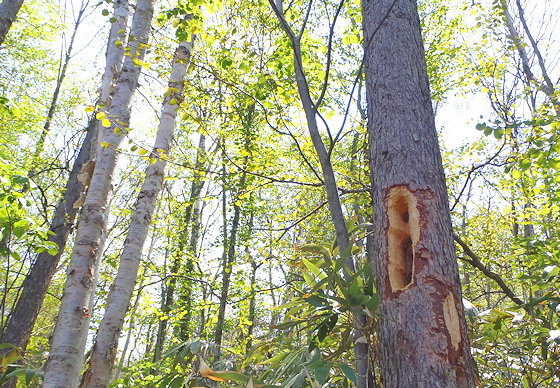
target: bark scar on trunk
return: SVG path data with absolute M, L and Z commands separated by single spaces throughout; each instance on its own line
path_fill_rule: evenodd
M 455 299 L 451 291 L 445 298 L 443 302 L 443 310 L 444 322 L 448 330 L 450 338 L 451 343 L 454 349 L 458 351 L 461 340 L 462 340 L 461 335 L 460 327 L 459 314 L 456 308 L 456 304 Z
M 415 247 L 420 238 L 420 214 L 417 207 L 418 203 L 416 196 L 404 185 L 398 185 L 389 189 L 386 195 L 385 203 L 387 207 L 388 225 L 388 272 L 391 289 L 393 293 L 404 290 L 414 284 L 415 266 Z

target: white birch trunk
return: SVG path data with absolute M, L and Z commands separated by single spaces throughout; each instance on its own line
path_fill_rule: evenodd
M 114 0 L 114 5 L 113 16 L 115 20 L 111 26 L 108 45 L 106 53 L 106 64 L 99 92 L 100 93 L 98 105 L 99 111 L 108 113 L 109 108 L 111 104 L 111 94 L 115 88 L 115 82 L 121 70 L 123 62 L 125 40 L 127 35 L 127 25 L 130 12 L 129 0 Z M 94 147 L 92 147 L 92 160 L 96 156 L 98 146 L 101 142 L 103 131 L 101 121 L 97 121 L 98 130 L 97 132 L 98 136 L 92 140 Z
M 78 177 L 83 167 L 93 156 L 92 146 L 97 146 L 98 121 L 93 121 L 88 125 L 86 138 L 84 140 L 67 181 L 63 196 L 58 204 L 50 224 L 50 230 L 53 234 L 48 238 L 59 247 L 57 254 L 51 255 L 46 251 L 38 254 L 36 259 L 24 281 L 21 293 L 4 332 L 1 337 L 0 343 L 11 343 L 26 348 L 33 327 L 49 286 L 67 242 L 68 236 L 74 223 L 77 213 L 77 203 L 84 188 Z M 116 0 L 113 15 L 118 22 L 112 24 L 109 36 L 106 57 L 106 65 L 102 80 L 101 94 L 100 98 L 110 103 L 110 92 L 109 87 L 114 84 L 124 58 L 124 48 L 118 48 L 115 44 L 115 40 L 126 35 L 119 29 L 126 29 L 129 12 L 128 0 Z M 103 90 L 108 90 L 103 98 Z
M 116 356 L 119 338 L 130 303 L 136 281 L 144 244 L 151 222 L 158 196 L 162 188 L 166 161 L 162 154 L 167 155 L 171 147 L 176 125 L 177 109 L 182 98 L 182 93 L 184 86 L 184 80 L 192 47 L 192 42 L 182 42 L 176 50 L 168 90 L 174 90 L 163 101 L 162 113 L 151 157 L 157 158 L 157 162 L 150 164 L 147 168 L 144 182 L 137 199 L 120 260 L 119 268 L 113 284 L 108 295 L 107 306 L 96 337 L 88 369 L 83 376 L 81 387 L 96 388 L 107 387 L 111 378 L 111 373 Z
M 133 19 L 131 33 L 135 38 L 128 43 L 131 55 L 126 58 L 117 82 L 108 116 L 112 123 L 102 136 L 108 147 L 98 149 L 97 161 L 81 213 L 74 246 L 70 259 L 68 273 L 57 322 L 53 336 L 51 348 L 45 368 L 43 387 L 52 388 L 68 388 L 77 386 L 79 373 L 82 367 L 85 344 L 90 321 L 92 296 L 95 290 L 97 270 L 105 241 L 109 200 L 112 194 L 112 180 L 117 161 L 117 149 L 125 136 L 115 134 L 115 122 L 122 128 L 128 126 L 130 114 L 130 104 L 132 96 L 137 87 L 141 68 L 134 66 L 133 59 L 143 59 L 147 45 L 153 11 L 153 0 L 138 0 Z

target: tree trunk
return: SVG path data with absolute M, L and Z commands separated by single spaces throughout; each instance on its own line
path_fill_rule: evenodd
M 115 83 L 123 65 L 124 52 L 123 47 L 127 36 L 128 24 L 130 13 L 130 7 L 129 0 L 113 0 L 113 17 L 115 21 L 111 24 L 106 55 L 106 63 L 104 72 L 102 78 L 99 100 L 97 104 L 99 111 L 107 113 L 112 101 L 112 97 L 115 91 Z M 96 157 L 98 146 L 101 142 L 99 138 L 103 132 L 103 128 L 101 124 L 101 119 L 97 123 L 98 129 L 96 138 L 92 139 L 93 145 L 93 149 L 92 160 Z
M 436 133 L 416 2 L 412 0 L 364 0 L 362 4 L 365 35 L 365 56 L 373 199 L 373 231 L 377 269 L 377 285 L 381 298 L 379 332 L 380 361 L 383 383 L 385 388 L 419 387 L 475 387 L 475 376 L 462 304 L 461 291 L 452 233 L 444 174 Z
M 47 250 L 38 254 L 32 265 L 29 273 L 23 281 L 21 293 L 13 310 L 12 311 L 5 329 L 1 338 L 0 343 L 9 343 L 25 349 L 30 339 L 30 335 L 61 256 L 64 252 L 69 233 L 73 226 L 78 210 L 73 205 L 78 199 L 83 190 L 83 185 L 77 178 L 84 165 L 90 159 L 91 141 L 97 126 L 94 118 L 90 123 L 82 146 L 73 166 L 66 185 L 64 195 L 57 206 L 53 217 L 50 223 L 50 230 L 53 234 L 49 235 L 49 241 L 56 243 L 58 250 L 55 255 L 50 255 Z
M 188 248 L 189 252 L 194 252 L 192 236 L 195 232 L 199 215 L 197 211 L 199 198 L 204 183 L 199 172 L 202 170 L 204 162 L 205 144 L 206 138 L 204 134 L 200 134 L 195 165 L 195 176 L 191 186 L 191 191 L 188 203 L 185 212 L 183 225 L 180 233 L 177 251 L 174 255 L 174 257 L 170 272 L 170 278 L 164 291 L 162 307 L 163 319 L 159 320 L 155 347 L 154 352 L 153 361 L 156 362 L 160 360 L 163 350 L 166 334 L 168 322 L 169 321 L 167 316 L 173 309 L 176 285 L 177 281 L 177 275 L 185 257 L 185 239 L 186 241 L 189 226 L 192 219 L 193 225 L 191 235 L 191 240 Z M 187 261 L 192 259 L 187 253 Z M 195 243 L 199 239 L 197 237 Z M 188 262 L 187 266 L 191 265 Z
M 192 276 L 195 269 L 194 263 L 198 260 L 197 250 L 198 252 L 198 245 L 202 224 L 201 216 L 202 208 L 202 201 L 200 197 L 200 193 L 204 185 L 205 181 L 198 175 L 193 185 L 193 190 L 197 196 L 192 198 L 194 201 L 192 213 L 192 226 L 187 255 L 187 262 L 186 271 L 187 275 Z M 180 341 L 187 341 L 191 335 L 190 325 L 193 315 L 193 288 L 195 284 L 191 281 L 187 281 L 187 293 L 180 293 L 180 299 L 186 302 L 183 308 L 186 312 L 185 316 L 180 320 L 179 327 L 178 337 Z M 197 156 L 197 165 L 200 171 L 202 167 L 202 154 Z M 204 135 L 201 135 L 201 141 L 199 147 L 199 151 L 205 150 L 203 141 Z M 200 156 L 200 165 L 199 162 L 198 156 Z
M 112 193 L 112 179 L 116 167 L 118 154 L 117 150 L 125 136 L 119 133 L 126 131 L 130 116 L 130 104 L 133 94 L 137 87 L 141 68 L 133 64 L 136 59 L 142 60 L 147 46 L 153 10 L 153 0 L 142 0 L 137 3 L 131 30 L 134 39 L 129 42 L 131 56 L 127 56 L 117 82 L 115 92 L 107 118 L 111 123 L 103 135 L 104 146 L 98 148 L 97 160 L 82 210 L 76 236 L 76 241 L 71 255 L 67 279 L 57 322 L 53 336 L 52 344 L 45 370 L 44 387 L 77 387 L 78 374 L 81 368 L 92 305 L 92 301 L 97 279 L 96 275 L 100 262 L 105 240 L 109 201 Z
M 74 206 L 84 189 L 83 184 L 77 179 L 84 165 L 91 159 L 92 147 L 96 142 L 98 130 L 98 121 L 93 117 L 88 126 L 87 133 L 68 178 L 64 194 L 56 208 L 50 224 L 50 231 L 49 240 L 57 244 L 58 250 L 57 255 L 51 255 L 46 251 L 39 253 L 22 285 L 22 291 L 14 308 L 1 338 L 0 343 L 10 343 L 25 349 L 48 288 L 64 250 L 78 211 L 78 206 Z M 124 50 L 117 47 L 114 42 L 122 33 L 121 29 L 126 29 L 129 10 L 127 1 L 120 0 L 115 3 L 114 16 L 117 20 L 111 27 L 106 57 L 106 68 L 103 76 L 101 98 L 102 100 L 106 89 L 107 101 L 111 87 L 121 66 L 124 55 Z
M 345 217 L 340 200 L 336 178 L 330 154 L 326 147 L 320 132 L 317 121 L 318 107 L 312 100 L 303 65 L 304 61 L 301 48 L 301 40 L 302 34 L 296 35 L 289 25 L 285 18 L 284 12 L 281 1 L 277 3 L 269 0 L 282 28 L 290 39 L 292 45 L 294 64 L 294 70 L 298 92 L 305 114 L 308 131 L 319 160 L 322 172 L 330 216 L 335 230 L 337 243 L 341 256 L 346 255 L 345 265 L 346 269 L 344 274 L 347 279 L 355 272 L 355 265 L 351 252 L 350 239 Z M 366 316 L 358 306 L 352 310 L 354 329 L 354 348 L 357 376 L 357 388 L 368 388 L 374 385 L 372 370 L 370 364 L 367 343 L 362 340 L 369 337 L 366 331 Z
M 111 373 L 116 356 L 119 338 L 130 304 L 139 269 L 143 248 L 148 232 L 159 194 L 163 185 L 166 158 L 171 148 L 176 124 L 177 109 L 183 97 L 184 81 L 192 48 L 192 42 L 182 42 L 176 50 L 173 63 L 168 90 L 174 90 L 164 100 L 160 122 L 153 150 L 150 156 L 157 159 L 156 163 L 151 163 L 147 168 L 143 185 L 137 199 L 120 260 L 118 271 L 108 296 L 106 308 L 97 333 L 88 367 L 83 376 L 81 387 L 108 387 L 111 377 Z
M 10 28 L 12 24 L 15 20 L 18 13 L 23 3 L 23 0 L 3 0 L 0 4 L 0 45 L 3 43 Z
M 227 232 L 226 199 L 225 193 L 226 189 L 224 174 L 223 197 L 224 237 L 224 253 L 222 259 L 222 286 L 219 301 L 219 308 L 215 332 L 216 356 L 219 357 L 221 349 L 223 332 L 223 326 L 225 322 L 225 315 L 233 266 L 236 256 L 236 248 L 241 212 L 238 195 L 234 197 L 232 201 L 234 210 L 229 239 L 225 237 Z M 249 156 L 245 156 L 242 165 L 242 171 L 237 184 L 237 192 L 238 194 L 246 188 L 247 168 L 249 160 Z M 245 122 L 243 124 L 244 130 L 248 131 L 252 128 L 255 111 L 255 105 L 251 104 L 246 110 Z M 251 140 L 250 136 L 246 136 L 245 139 L 244 149 L 249 153 Z M 223 162 L 223 173 L 226 174 L 225 165 Z
M 248 355 L 252 349 L 253 345 L 253 334 L 255 326 L 256 316 L 256 290 L 255 292 L 256 284 L 256 276 L 257 270 L 260 265 L 256 263 L 253 258 L 251 262 L 250 292 L 250 295 L 248 317 L 249 325 L 247 329 L 247 334 L 246 355 Z
M 219 307 L 215 333 L 216 355 L 220 355 L 220 348 L 222 344 L 223 331 L 223 327 L 225 320 L 225 315 L 227 304 L 227 300 L 229 293 L 229 288 L 231 280 L 231 276 L 236 255 L 236 249 L 237 237 L 240 220 L 241 211 L 240 206 L 234 203 L 234 212 L 230 234 L 227 244 L 224 248 L 224 251 L 228 253 L 224 255 L 222 265 L 222 284 L 219 301 Z M 245 183 L 246 173 L 242 173 L 239 184 L 239 188 L 244 187 Z M 224 224 L 224 233 L 228 232 L 225 229 L 226 224 Z

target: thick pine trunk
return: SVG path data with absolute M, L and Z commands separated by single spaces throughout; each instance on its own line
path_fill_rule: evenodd
M 71 255 L 65 287 L 51 348 L 45 369 L 44 387 L 75 387 L 82 364 L 92 305 L 93 295 L 97 279 L 97 275 L 107 231 L 108 204 L 112 193 L 112 180 L 116 167 L 118 155 L 117 150 L 125 136 L 114 132 L 126 131 L 130 116 L 130 104 L 133 94 L 137 87 L 141 69 L 133 64 L 135 59 L 143 60 L 147 45 L 153 11 L 153 0 L 142 0 L 137 3 L 131 30 L 134 39 L 129 42 L 129 46 L 131 55 L 126 58 L 117 82 L 111 105 L 107 116 L 112 125 L 104 131 L 103 138 L 106 146 L 98 148 L 96 164 L 81 213 L 74 247 Z
M 169 154 L 174 136 L 176 124 L 177 109 L 182 98 L 182 93 L 184 86 L 184 80 L 193 43 L 182 42 L 176 50 L 168 90 L 176 90 L 166 97 L 163 104 L 159 127 L 151 157 L 157 158 L 156 162 L 151 164 L 147 167 L 144 182 L 138 196 L 120 259 L 118 271 L 107 298 L 107 305 L 97 333 L 88 367 L 83 376 L 81 387 L 99 388 L 108 386 L 111 378 L 111 373 L 116 356 L 119 338 L 130 303 L 136 282 L 144 245 L 148 232 L 159 194 L 163 185 L 166 162 L 165 157 Z M 174 104 L 169 103 L 174 100 Z
M 46 251 L 39 253 L 22 285 L 22 290 L 17 303 L 13 310 L 1 339 L 0 343 L 10 343 L 25 349 L 48 288 L 64 250 L 78 211 L 75 205 L 84 189 L 83 184 L 77 179 L 84 165 L 90 160 L 92 152 L 92 145 L 96 144 L 98 129 L 98 120 L 92 119 L 88 126 L 87 133 L 68 178 L 64 194 L 56 208 L 50 224 L 50 232 L 49 241 L 56 243 L 58 250 L 57 255 L 51 255 Z M 129 10 L 127 1 L 121 0 L 115 2 L 114 16 L 117 20 L 111 27 L 106 57 L 106 66 L 101 88 L 101 100 L 108 102 L 113 83 L 121 67 L 124 54 L 124 50 L 117 47 L 114 42 L 126 29 Z M 53 101 L 57 98 L 53 97 Z
M 0 45 L 3 43 L 10 28 L 12 24 L 15 20 L 18 13 L 22 5 L 24 0 L 3 0 L 0 4 Z
M 418 15 L 415 0 L 363 0 L 363 18 L 365 33 L 367 94 L 373 193 L 373 230 L 378 289 L 381 296 L 379 338 L 381 370 L 385 388 L 415 387 L 446 388 L 475 386 L 475 377 L 465 322 L 443 170 L 434 120 Z

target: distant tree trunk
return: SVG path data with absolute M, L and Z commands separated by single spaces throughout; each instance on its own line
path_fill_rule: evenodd
M 0 45 L 3 43 L 12 24 L 15 20 L 18 13 L 23 3 L 23 0 L 3 0 L 0 4 Z
M 216 354 L 220 355 L 220 348 L 222 344 L 223 332 L 223 326 L 225 322 L 225 316 L 229 291 L 230 282 L 236 255 L 236 250 L 237 236 L 239 227 L 241 211 L 240 206 L 234 203 L 234 213 L 231 225 L 230 234 L 227 240 L 227 244 L 224 248 L 224 254 L 222 262 L 222 283 L 219 302 L 219 307 L 214 339 L 216 346 Z M 243 187 L 245 182 L 245 173 L 242 173 L 239 184 L 239 187 Z M 224 233 L 227 233 L 226 228 L 224 223 Z
M 373 231 L 377 269 L 377 285 L 381 298 L 379 313 L 379 342 L 382 379 L 385 388 L 422 387 L 438 388 L 475 387 L 475 376 L 465 321 L 444 176 L 431 102 L 416 0 L 362 0 L 363 12 L 365 56 L 373 199 Z
M 255 325 L 256 315 L 256 294 L 255 290 L 256 282 L 256 276 L 257 270 L 260 265 L 253 260 L 251 262 L 250 294 L 249 307 L 248 317 L 249 323 L 247 331 L 247 335 L 246 354 L 249 354 L 252 348 L 253 344 L 253 334 Z
M 141 299 L 143 287 L 142 280 L 139 285 L 134 304 L 131 310 L 128 325 L 128 330 L 127 334 L 123 348 L 116 370 L 114 379 L 118 380 L 122 371 L 127 353 L 135 326 L 135 322 L 136 312 L 138 308 Z M 152 240 L 152 247 L 155 240 L 154 237 Z M 148 261 L 150 258 L 151 254 L 148 254 Z
M 105 240 L 109 201 L 112 193 L 112 179 L 116 167 L 118 154 L 117 150 L 125 136 L 119 133 L 126 131 L 130 118 L 130 104 L 133 94 L 137 87 L 141 68 L 135 65 L 135 59 L 142 60 L 146 51 L 153 12 L 153 0 L 138 0 L 132 23 L 131 34 L 135 38 L 128 41 L 131 55 L 126 58 L 117 82 L 107 118 L 111 125 L 104 131 L 103 140 L 105 147 L 98 148 L 96 164 L 81 213 L 76 235 L 76 241 L 71 255 L 68 274 L 57 322 L 53 336 L 52 344 L 45 368 L 44 387 L 75 387 L 82 364 L 86 338 L 91 314 L 93 296 L 97 280 L 96 276 L 100 262 Z
M 10 343 L 25 349 L 29 340 L 29 337 L 60 259 L 63 253 L 78 211 L 79 206 L 74 206 L 84 190 L 83 184 L 78 180 L 78 176 L 93 154 L 92 147 L 96 142 L 98 130 L 98 121 L 93 117 L 88 126 L 86 135 L 68 178 L 63 196 L 56 208 L 50 224 L 50 230 L 49 241 L 56 243 L 58 247 L 57 255 L 51 255 L 46 251 L 39 253 L 22 285 L 22 291 L 8 321 L 6 328 L 1 337 L 0 343 Z M 102 99 L 105 92 L 108 97 L 112 85 L 122 65 L 124 50 L 117 47 L 114 42 L 119 36 L 119 29 L 126 29 L 126 24 L 128 17 L 128 2 L 119 0 L 115 5 L 114 17 L 118 20 L 112 24 L 107 49 L 107 65 L 103 76 L 101 97 Z
M 222 285 L 220 294 L 218 314 L 215 332 L 216 355 L 219 356 L 222 343 L 223 331 L 223 326 L 225 322 L 225 316 L 233 266 L 236 257 L 236 253 L 238 234 L 240 224 L 241 208 L 239 203 L 239 199 L 235 196 L 233 200 L 233 206 L 234 212 L 232 220 L 229 238 L 226 238 L 227 228 L 226 206 L 225 205 L 226 200 L 225 195 L 226 186 L 224 181 L 223 211 L 224 215 L 224 253 L 222 259 Z M 249 156 L 243 157 L 242 171 L 237 186 L 237 193 L 245 189 L 246 184 L 247 174 L 246 170 L 248 165 Z M 249 131 L 252 127 L 255 111 L 255 106 L 253 103 L 247 110 L 243 126 L 245 130 Z M 247 136 L 244 145 L 245 151 L 249 152 L 251 137 Z M 224 164 L 224 175 L 225 173 L 225 162 Z
M 198 243 L 200 236 L 202 221 L 201 223 L 202 202 L 200 194 L 205 182 L 199 175 L 193 183 L 193 187 L 196 183 L 196 196 L 194 200 L 192 215 L 192 225 L 191 232 L 187 254 L 187 264 L 184 272 L 189 276 L 193 276 L 195 269 L 195 263 L 198 257 Z M 180 299 L 186 303 L 183 308 L 186 312 L 184 317 L 180 320 L 178 337 L 181 341 L 185 341 L 189 339 L 191 335 L 190 325 L 193 315 L 193 287 L 196 285 L 191 281 L 186 281 L 187 287 L 186 292 L 180 293 Z M 204 150 L 204 144 L 201 138 L 201 147 L 199 150 Z M 202 157 L 199 168 L 202 168 Z
M 162 354 L 167 332 L 168 319 L 167 316 L 172 310 L 174 303 L 175 292 L 177 280 L 177 276 L 185 259 L 185 241 L 187 237 L 188 229 L 192 221 L 193 225 L 191 234 L 194 233 L 195 227 L 198 222 L 197 204 L 204 184 L 204 181 L 199 173 L 202 169 L 204 164 L 205 143 L 206 139 L 205 135 L 201 134 L 199 140 L 195 165 L 195 176 L 191 186 L 191 190 L 188 203 L 185 209 L 184 219 L 178 242 L 177 252 L 175 253 L 170 271 L 171 276 L 164 291 L 162 307 L 163 319 L 159 321 L 153 360 L 155 362 L 159 361 Z M 192 237 L 188 249 L 188 251 L 194 251 Z M 187 255 L 187 266 L 189 266 L 188 261 L 192 259 Z
M 160 121 L 153 150 L 150 156 L 158 159 L 147 167 L 144 182 L 137 198 L 121 256 L 118 271 L 109 292 L 106 308 L 97 333 L 88 367 L 83 376 L 81 387 L 96 388 L 106 387 L 110 384 L 111 373 L 116 356 L 118 342 L 130 304 L 139 269 L 143 249 L 159 194 L 163 185 L 165 167 L 167 163 L 166 159 L 171 149 L 176 123 L 177 110 L 183 97 L 184 81 L 192 49 L 192 42 L 181 42 L 175 53 L 168 89 L 173 91 L 164 99 Z

